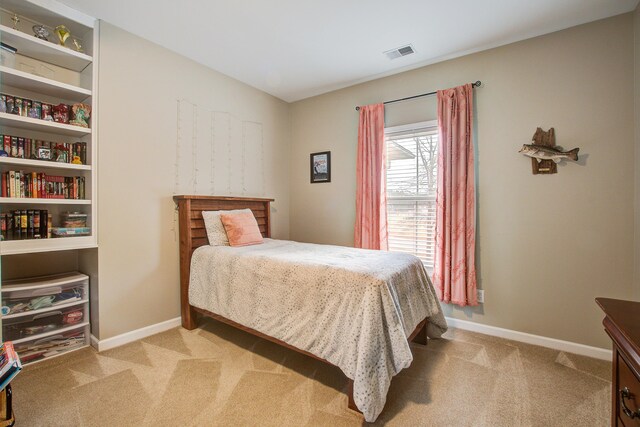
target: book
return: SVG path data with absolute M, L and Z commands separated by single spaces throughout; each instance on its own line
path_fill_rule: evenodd
M 8 341 L 4 342 L 0 350 L 1 353 L 0 358 L 0 390 L 5 388 L 15 376 L 19 373 L 22 368 L 22 365 L 19 357 L 15 350 L 12 342 Z
M 8 238 L 7 229 L 8 221 L 7 214 L 5 213 L 0 213 L 0 241 L 5 240 Z

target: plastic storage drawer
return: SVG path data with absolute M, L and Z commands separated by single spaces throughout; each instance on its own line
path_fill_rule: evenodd
M 29 363 L 41 360 L 83 347 L 89 344 L 89 339 L 90 335 L 88 322 L 76 326 L 67 328 L 51 333 L 39 336 L 14 341 L 14 347 L 19 354 L 22 363 Z
M 3 340 L 17 340 L 50 332 L 83 323 L 87 316 L 85 304 L 58 310 L 52 310 L 35 314 L 30 314 L 14 318 L 3 320 Z
M 8 281 L 3 284 L 2 291 L 2 313 L 5 321 L 11 318 L 24 315 L 32 311 L 41 312 L 48 309 L 55 310 L 88 300 L 88 276 L 78 273 L 52 276 L 30 279 L 24 279 L 17 281 Z

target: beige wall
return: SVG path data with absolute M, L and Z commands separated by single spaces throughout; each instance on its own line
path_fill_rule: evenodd
M 373 81 L 298 102 L 292 105 L 291 208 L 291 238 L 302 241 L 352 245 L 355 210 L 355 170 L 358 117 L 354 107 L 482 79 L 483 87 L 476 89 L 478 170 L 478 245 L 480 286 L 485 289 L 485 305 L 471 309 L 445 308 L 448 316 L 563 340 L 603 347 L 611 345 L 601 327 L 602 314 L 593 302 L 596 296 L 631 298 L 633 274 L 634 182 L 633 49 L 633 15 L 627 14 Z M 556 129 L 557 143 L 567 148 L 580 147 L 581 163 L 561 165 L 557 175 L 532 176 L 530 162 L 516 151 L 530 140 L 537 126 Z M 387 106 L 385 122 L 388 126 L 436 118 L 434 97 Z M 309 185 L 308 157 L 310 152 L 332 150 L 332 183 Z
M 272 229 L 275 237 L 287 238 L 289 234 L 289 200 L 288 169 L 290 146 L 289 106 L 284 102 L 108 24 L 101 23 L 99 62 L 99 292 L 99 338 L 104 339 L 179 316 L 178 238 L 174 230 L 176 217 L 172 197 L 175 186 L 174 168 L 176 151 L 176 100 L 184 98 L 211 110 L 228 112 L 240 118 L 262 123 L 264 133 L 266 194 L 275 198 Z M 225 166 L 229 158 L 221 155 L 214 160 L 218 166 Z M 248 175 L 250 181 L 259 177 Z

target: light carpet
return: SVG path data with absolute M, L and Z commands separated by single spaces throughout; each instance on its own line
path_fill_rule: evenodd
M 14 405 L 18 426 L 155 426 L 160 425 L 205 426 L 353 426 L 365 424 L 361 416 L 347 409 L 346 380 L 340 370 L 207 318 L 200 328 L 190 331 L 178 328 L 101 353 L 89 348 L 27 367 L 13 381 Z M 475 333 L 452 329 L 441 340 L 431 340 L 426 347 L 412 343 L 414 362 L 393 379 L 385 408 L 375 424 L 394 426 L 607 426 L 610 417 L 611 363 Z

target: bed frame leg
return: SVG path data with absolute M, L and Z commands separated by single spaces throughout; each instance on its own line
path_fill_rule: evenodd
M 182 327 L 188 330 L 194 330 L 197 326 L 197 314 L 195 310 L 194 310 L 190 304 L 183 308 L 182 313 Z
M 412 341 L 418 344 L 421 344 L 426 346 L 428 344 L 427 329 L 428 324 L 428 320 L 425 319 L 423 326 L 419 329 L 417 333 L 414 337 Z
M 348 378 L 347 390 L 348 402 L 348 408 L 355 411 L 359 413 L 361 413 L 361 412 L 356 405 L 353 396 L 353 390 L 354 382 L 353 380 Z

